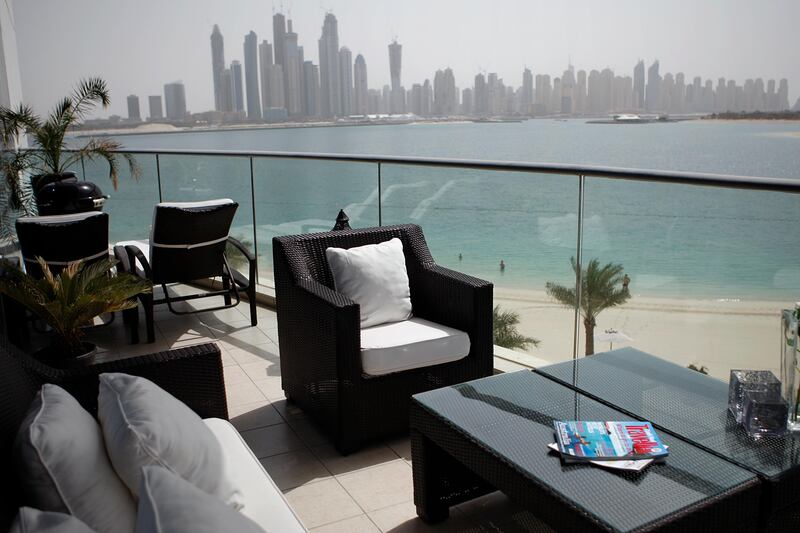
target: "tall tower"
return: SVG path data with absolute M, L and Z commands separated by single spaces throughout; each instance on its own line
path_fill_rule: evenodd
M 272 45 L 264 39 L 259 46 L 259 56 L 261 83 L 261 94 L 262 112 L 265 112 L 270 106 L 270 100 L 271 86 L 270 82 L 271 70 L 273 67 L 273 52 Z
M 310 117 L 316 117 L 320 113 L 319 109 L 320 101 L 319 94 L 320 90 L 319 83 L 319 68 L 310 61 L 304 61 L 304 83 L 305 103 L 306 115 Z
M 184 120 L 186 113 L 186 109 L 185 88 L 183 82 L 179 82 L 169 83 L 164 85 L 165 100 L 166 108 L 166 115 L 167 119 L 180 121 Z
M 337 19 L 332 13 L 328 13 L 325 17 L 322 30 L 322 34 L 319 40 L 320 78 L 321 114 L 326 117 L 341 116 L 341 87 L 340 78 L 338 24 Z
M 347 116 L 352 115 L 353 103 L 353 64 L 351 51 L 346 47 L 341 47 L 339 54 L 340 75 L 341 89 L 341 100 L 342 115 Z
M 520 108 L 522 113 L 527 114 L 532 113 L 533 101 L 533 76 L 531 71 L 529 68 L 525 68 L 523 72 L 523 80 L 522 89 L 520 97 Z
M 128 120 L 133 121 L 141 121 L 139 97 L 135 95 L 129 95 L 127 98 Z
M 231 77 L 231 89 L 233 108 L 232 110 L 237 112 L 244 111 L 244 94 L 243 87 L 242 64 L 237 60 L 233 60 L 230 67 Z
M 363 56 L 359 53 L 355 59 L 354 72 L 354 110 L 356 114 L 365 115 L 368 113 L 368 94 L 367 67 Z
M 244 59 L 247 112 L 249 120 L 260 120 L 262 116 L 259 88 L 258 63 L 258 46 L 256 34 L 251 30 L 245 37 L 244 44 Z
M 290 29 L 285 33 L 283 41 L 284 52 L 283 63 L 284 87 L 285 93 L 286 107 L 289 115 L 296 116 L 302 114 L 302 85 L 301 81 L 302 71 L 302 66 L 298 44 L 298 35 L 292 31 L 291 19 L 288 24 Z
M 224 111 L 222 96 L 222 85 L 221 80 L 224 67 L 224 46 L 223 37 L 218 26 L 215 24 L 210 38 L 211 42 L 212 71 L 215 105 L 215 110 L 220 111 Z
M 575 94 L 574 111 L 578 113 L 586 113 L 587 85 L 587 74 L 585 70 L 579 70 L 577 74 L 577 82 Z
M 388 45 L 390 66 L 391 86 L 391 96 L 390 113 L 402 113 L 404 111 L 401 99 L 402 95 L 401 82 L 401 71 L 402 45 L 395 40 Z
M 163 119 L 163 114 L 162 99 L 161 95 L 148 95 L 149 111 L 149 120 L 158 120 Z
M 645 103 L 645 70 L 644 61 L 640 60 L 634 68 L 633 85 L 633 89 L 634 107 L 638 109 L 644 109 Z
M 285 70 L 284 57 L 286 27 L 285 16 L 281 13 L 277 13 L 273 15 L 273 38 L 275 59 L 275 63 L 281 65 Z
M 661 79 L 659 73 L 659 61 L 655 60 L 652 65 L 648 68 L 647 75 L 647 83 L 645 93 L 645 109 L 651 112 L 658 111 L 661 98 Z

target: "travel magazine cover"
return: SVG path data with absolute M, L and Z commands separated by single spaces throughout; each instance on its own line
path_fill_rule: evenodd
M 635 460 L 647 459 L 662 460 L 668 455 L 668 449 L 662 443 L 649 422 L 627 421 L 555 421 L 554 426 L 557 445 L 563 459 L 568 462 Z

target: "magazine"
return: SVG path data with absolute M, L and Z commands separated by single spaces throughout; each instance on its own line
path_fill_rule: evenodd
M 662 460 L 668 455 L 668 449 L 662 444 L 650 422 L 628 421 L 554 421 L 556 441 L 560 452 L 565 462 L 635 460 L 647 459 Z
M 589 463 L 607 468 L 613 469 L 633 471 L 639 472 L 655 461 L 653 459 L 633 460 L 623 459 L 625 460 L 608 460 L 602 461 L 590 460 Z M 548 444 L 548 448 L 556 452 L 559 452 L 559 446 L 555 443 Z

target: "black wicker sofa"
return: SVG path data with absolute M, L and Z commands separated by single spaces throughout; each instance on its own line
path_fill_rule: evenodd
M 417 224 L 392 226 L 280 237 L 273 238 L 274 265 L 282 382 L 285 394 L 312 416 L 331 436 L 340 453 L 351 453 L 368 440 L 408 431 L 410 398 L 413 394 L 490 375 L 493 370 L 492 327 L 492 283 L 435 265 L 420 228 Z M 461 360 L 377 376 L 366 375 L 362 370 L 360 316 L 360 306 L 335 290 L 325 251 L 328 247 L 349 248 L 388 241 L 395 237 L 402 241 L 409 281 L 414 316 L 468 333 L 470 344 L 469 354 Z
M 36 393 L 44 382 L 57 384 L 71 393 L 91 413 L 96 416 L 99 374 L 106 372 L 121 372 L 148 378 L 186 404 L 202 418 L 228 418 L 228 413 L 220 350 L 215 344 L 205 344 L 90 365 L 59 369 L 44 364 L 3 341 L 0 347 L 0 447 L 0 455 L 3 459 L 0 493 L 4 495 L 0 500 L 0 530 L 7 530 L 22 503 L 12 462 L 12 445 L 19 427 Z

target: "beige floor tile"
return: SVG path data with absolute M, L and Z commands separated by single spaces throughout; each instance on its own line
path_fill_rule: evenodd
M 402 458 L 407 461 L 411 461 L 411 454 L 410 437 L 402 437 L 400 438 L 391 440 L 386 443 L 396 454 Z
M 249 377 L 239 365 L 231 365 L 233 366 L 223 367 L 224 380 L 227 388 L 238 384 L 251 382 Z
M 304 446 L 302 442 L 286 423 L 282 423 L 264 427 L 240 432 L 242 436 L 257 458 L 263 458 L 292 451 L 304 449 Z
M 361 507 L 367 512 L 378 510 L 408 500 L 412 494 L 413 486 L 411 469 L 407 463 L 400 459 L 382 465 L 361 470 L 357 472 L 337 476 L 337 479 Z
M 365 515 L 360 515 L 355 517 L 318 527 L 311 530 L 315 533 L 380 533 L 380 531 L 374 523 Z
M 283 423 L 283 419 L 274 407 L 266 401 L 229 407 L 229 414 L 231 422 L 237 430 L 242 431 Z
M 279 361 L 279 351 L 277 346 L 271 343 L 266 343 L 256 347 L 249 347 L 245 349 L 231 346 L 225 346 L 224 349 L 228 353 L 241 365 L 250 363 L 261 362 L 265 360 L 275 361 Z
M 266 359 L 261 359 L 255 362 L 242 364 L 241 365 L 242 370 L 254 381 L 266 379 L 273 377 L 280 376 L 280 362 L 276 360 Z
M 222 359 L 223 367 L 234 365 L 238 365 L 238 364 L 231 354 L 225 351 L 223 351 L 222 354 Z
M 307 418 L 305 419 L 296 419 L 288 421 L 289 425 L 308 447 L 330 444 L 332 440 L 324 431 L 321 427 L 316 424 L 313 420 Z
M 277 400 L 284 399 L 285 397 L 282 387 L 281 376 L 276 376 L 270 378 L 252 381 L 266 397 L 271 400 Z
M 262 343 L 256 344 L 233 338 L 226 336 L 218 336 L 213 338 L 213 341 L 219 344 L 222 348 L 230 351 L 237 350 L 241 350 L 253 352 L 261 350 L 265 347 L 269 348 L 272 347 L 277 354 L 277 346 L 267 337 L 264 338 Z
M 247 382 L 229 386 L 226 386 L 226 391 L 229 408 L 241 405 L 263 402 L 267 399 L 258 387 L 251 382 Z
M 384 445 L 372 446 L 346 456 L 342 456 L 331 444 L 327 444 L 319 446 L 313 446 L 312 451 L 334 475 L 342 475 L 389 463 L 397 460 L 397 456 L 391 449 Z
M 451 512 L 450 518 L 437 524 L 429 525 L 422 521 L 417 515 L 415 506 L 412 501 L 407 501 L 368 513 L 368 517 L 377 525 L 382 532 L 403 533 L 455 532 L 467 531 L 474 532 L 485 531 L 476 524 L 470 522 L 457 512 Z M 494 532 L 497 530 L 489 529 L 488 531 Z
M 262 464 L 280 489 L 285 490 L 300 486 L 305 484 L 330 478 L 331 474 L 317 459 L 309 450 L 298 450 L 261 459 Z
M 223 340 L 227 340 L 232 343 L 239 341 L 247 345 L 257 345 L 272 341 L 273 340 L 257 327 L 252 327 L 248 325 L 244 327 L 234 328 L 228 326 L 209 328 L 215 337 Z
M 311 528 L 339 521 L 363 514 L 362 510 L 345 490 L 334 478 L 308 484 L 286 491 L 285 495 L 290 505 L 298 515 L 305 526 Z

